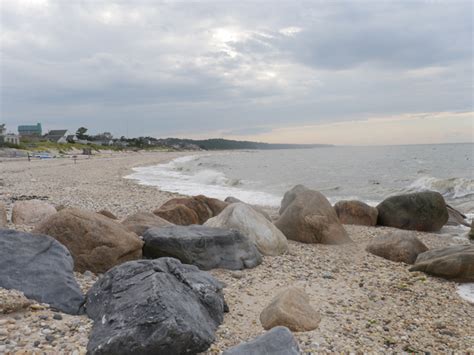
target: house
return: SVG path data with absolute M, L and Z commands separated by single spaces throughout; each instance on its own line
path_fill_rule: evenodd
M 18 132 L 21 137 L 30 136 L 35 136 L 40 137 L 42 134 L 42 128 L 41 123 L 37 123 L 36 125 L 19 125 L 18 128 Z
M 17 135 L 11 133 L 7 133 L 7 131 L 5 125 L 6 124 L 1 124 L 0 127 L 0 144 L 4 144 L 7 143 L 17 145 L 21 144 L 20 143 L 20 137 Z
M 47 140 L 51 142 L 58 143 L 67 143 L 67 130 L 51 130 L 43 137 Z

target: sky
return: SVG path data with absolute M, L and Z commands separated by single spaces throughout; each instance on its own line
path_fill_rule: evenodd
M 72 132 L 84 125 L 92 133 L 110 131 L 116 136 L 138 136 L 241 139 L 283 143 L 322 143 L 356 145 L 474 142 L 473 85 L 473 1 L 223 1 L 158 1 L 0 0 L 0 120 L 13 132 L 18 124 L 42 123 L 45 129 L 68 129 Z

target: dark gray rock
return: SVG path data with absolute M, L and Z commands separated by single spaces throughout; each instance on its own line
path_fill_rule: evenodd
M 445 201 L 440 193 L 432 191 L 427 191 L 389 197 L 377 206 L 378 212 L 378 219 L 377 223 L 380 225 L 409 230 L 428 231 L 438 231 L 445 225 L 449 217 Z
M 279 326 L 273 328 L 262 335 L 259 336 L 248 342 L 237 345 L 224 351 L 222 355 L 262 355 L 266 354 L 279 355 L 296 355 L 300 354 L 298 343 L 289 329 L 283 326 Z
M 223 320 L 223 314 L 226 306 L 222 292 L 222 285 L 208 273 L 200 270 L 195 266 L 182 264 L 175 258 L 161 258 L 154 260 L 144 260 L 128 262 L 115 267 L 104 274 L 89 291 L 87 295 L 86 312 L 94 321 L 87 349 L 89 354 L 193 354 L 205 351 L 214 340 L 215 330 Z
M 145 243 L 143 247 L 143 253 L 145 257 L 153 258 L 166 257 L 175 257 L 184 263 L 198 266 L 200 269 L 207 270 L 215 268 L 222 268 L 236 270 L 247 268 L 252 268 L 260 264 L 262 260 L 261 255 L 254 244 L 248 238 L 237 231 L 203 226 L 199 225 L 183 226 L 177 226 L 157 227 L 153 227 L 144 232 L 143 239 Z
M 425 252 L 418 255 L 414 266 L 409 269 L 411 271 L 421 271 L 431 275 L 448 279 L 451 279 L 462 282 L 474 282 L 474 244 L 463 245 L 434 249 Z
M 0 229 L 0 287 L 7 289 L 15 289 L 24 293 L 26 297 L 42 303 L 46 303 L 59 310 L 71 314 L 79 314 L 84 301 L 84 297 L 74 277 L 73 270 L 73 260 L 67 248 L 51 237 L 44 235 L 37 235 L 6 229 Z

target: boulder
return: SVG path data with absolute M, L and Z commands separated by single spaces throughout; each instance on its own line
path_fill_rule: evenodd
M 378 212 L 378 224 L 380 225 L 410 230 L 427 231 L 438 231 L 445 225 L 449 217 L 445 201 L 440 193 L 431 191 L 427 191 L 389 197 L 377 206 Z
M 295 332 L 315 330 L 317 328 L 320 322 L 320 314 L 310 305 L 308 296 L 302 289 L 295 287 L 288 287 L 278 294 L 264 310 L 260 313 L 260 320 L 263 327 L 267 330 L 277 326 L 284 326 Z
M 17 201 L 13 204 L 12 215 L 12 222 L 17 225 L 25 225 L 34 226 L 40 223 L 49 217 L 57 212 L 54 206 L 46 202 L 39 200 L 26 200 L 22 201 Z
M 103 209 L 97 212 L 97 213 L 114 220 L 115 220 L 119 219 L 111 212 L 107 210 Z
M 86 312 L 94 322 L 87 347 L 88 354 L 194 354 L 205 351 L 213 342 L 216 328 L 222 323 L 224 310 L 226 306 L 222 292 L 222 285 L 208 273 L 200 270 L 194 266 L 182 264 L 174 258 L 161 258 L 153 260 L 144 260 L 127 262 L 108 271 L 92 286 L 87 295 Z
M 288 248 L 288 243 L 286 237 L 273 224 L 247 204 L 241 203 L 234 203 L 225 208 L 218 216 L 210 219 L 204 225 L 204 226 L 228 229 L 235 229 L 248 238 L 254 243 L 261 254 L 273 256 L 284 253 Z
M 242 343 L 224 351 L 222 355 L 260 355 L 264 354 L 281 355 L 297 355 L 301 354 L 297 341 L 289 329 L 282 326 L 278 326 L 255 338 L 248 342 Z
M 181 198 L 175 198 L 168 201 L 155 211 L 153 213 L 167 220 L 172 223 L 180 225 L 202 224 L 208 220 L 208 219 L 218 215 L 228 204 L 217 199 L 207 197 L 199 194 L 198 196 Z
M 291 190 L 285 193 L 281 206 L 280 212 L 281 216 L 275 223 L 276 227 L 281 230 L 288 239 L 306 243 L 340 244 L 351 242 L 350 238 L 339 220 L 335 211 L 327 199 L 320 192 L 308 189 L 301 185 L 297 185 Z
M 342 224 L 359 225 L 371 226 L 375 226 L 377 222 L 378 210 L 374 207 L 372 207 L 360 201 L 352 200 L 348 201 L 344 200 L 338 202 L 333 206 L 339 219 Z
M 95 213 L 73 208 L 67 208 L 50 217 L 34 229 L 32 233 L 37 233 L 50 235 L 68 248 L 74 258 L 75 270 L 81 272 L 88 270 L 97 273 L 102 273 L 114 266 L 127 261 L 141 258 L 143 242 L 139 239 L 137 235 L 128 231 L 120 224 L 102 215 Z
M 371 240 L 366 248 L 367 251 L 373 254 L 395 262 L 403 262 L 409 264 L 413 264 L 416 260 L 418 255 L 428 250 L 428 249 L 412 232 L 402 231 L 397 231 L 395 232 L 389 233 L 377 236 Z
M 0 202 L 0 228 L 6 226 L 8 222 L 7 214 L 7 210 L 5 204 L 4 204 Z
M 144 243 L 143 250 L 143 255 L 150 258 L 169 257 L 173 257 L 178 259 L 183 263 L 195 265 L 201 269 L 206 270 L 217 268 L 236 270 L 247 268 L 252 268 L 260 264 L 262 260 L 261 256 L 253 242 L 236 230 L 230 230 L 219 228 L 214 228 L 198 225 L 193 225 L 189 226 L 172 226 L 157 228 L 151 228 L 146 231 L 143 236 Z
M 249 203 L 249 207 L 250 206 L 265 217 L 267 220 L 272 221 L 271 216 L 262 208 L 258 206 L 250 205 Z M 235 203 L 246 203 L 234 197 L 230 196 L 224 200 L 225 202 L 230 204 Z
M 173 224 L 162 218 L 150 212 L 139 212 L 127 217 L 122 221 L 122 225 L 128 230 L 140 236 L 142 236 L 147 229 L 151 227 L 160 227 L 169 226 L 173 225 Z
M 71 314 L 79 314 L 84 301 L 84 297 L 74 277 L 73 270 L 73 260 L 68 250 L 62 245 L 51 237 L 44 235 L 35 235 L 28 233 L 5 229 L 0 229 L 0 288 L 14 289 L 22 292 L 27 298 L 36 300 L 41 303 L 46 303 L 59 310 Z
M 434 249 L 430 250 L 418 255 L 415 264 L 410 269 L 410 271 L 421 271 L 431 275 L 448 279 L 451 279 L 462 282 L 474 282 L 474 244 L 470 244 Z

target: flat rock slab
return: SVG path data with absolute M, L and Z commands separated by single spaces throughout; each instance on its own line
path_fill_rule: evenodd
M 428 249 L 412 232 L 406 231 L 396 231 L 374 237 L 369 243 L 365 250 L 373 254 L 395 262 L 403 262 L 409 264 L 413 264 L 416 260 L 419 254 L 426 252 Z
M 26 297 L 42 303 L 46 303 L 59 310 L 71 314 L 79 314 L 84 301 L 84 297 L 74 277 L 73 270 L 73 260 L 68 250 L 53 238 L 43 235 L 37 235 L 5 229 L 0 229 L 0 287 L 7 289 L 14 289 L 23 292 Z
M 410 268 L 410 271 L 421 271 L 431 275 L 448 279 L 451 279 L 462 282 L 474 282 L 474 244 L 469 245 L 453 246 L 444 248 L 440 248 L 427 251 L 418 255 L 414 266 Z
M 252 268 L 258 265 L 262 262 L 262 257 L 252 241 L 237 231 L 218 228 L 214 228 L 198 225 L 192 225 L 190 226 L 170 226 L 158 228 L 151 228 L 146 231 L 143 236 L 144 243 L 143 250 L 143 255 L 149 258 L 170 257 L 174 257 L 178 259 L 183 263 L 195 265 L 204 270 L 219 268 L 234 270 L 238 270 L 246 268 Z
M 87 348 L 89 354 L 195 354 L 207 350 L 214 340 L 215 329 L 222 323 L 225 304 L 221 284 L 208 273 L 200 270 L 195 266 L 182 264 L 175 258 L 161 258 L 154 260 L 143 260 L 127 262 L 108 271 L 87 293 L 86 312 L 94 321 Z
M 278 326 L 255 338 L 248 342 L 243 343 L 228 349 L 223 352 L 223 355 L 262 355 L 266 354 L 279 355 L 297 355 L 301 354 L 297 341 L 289 329 L 282 326 Z

